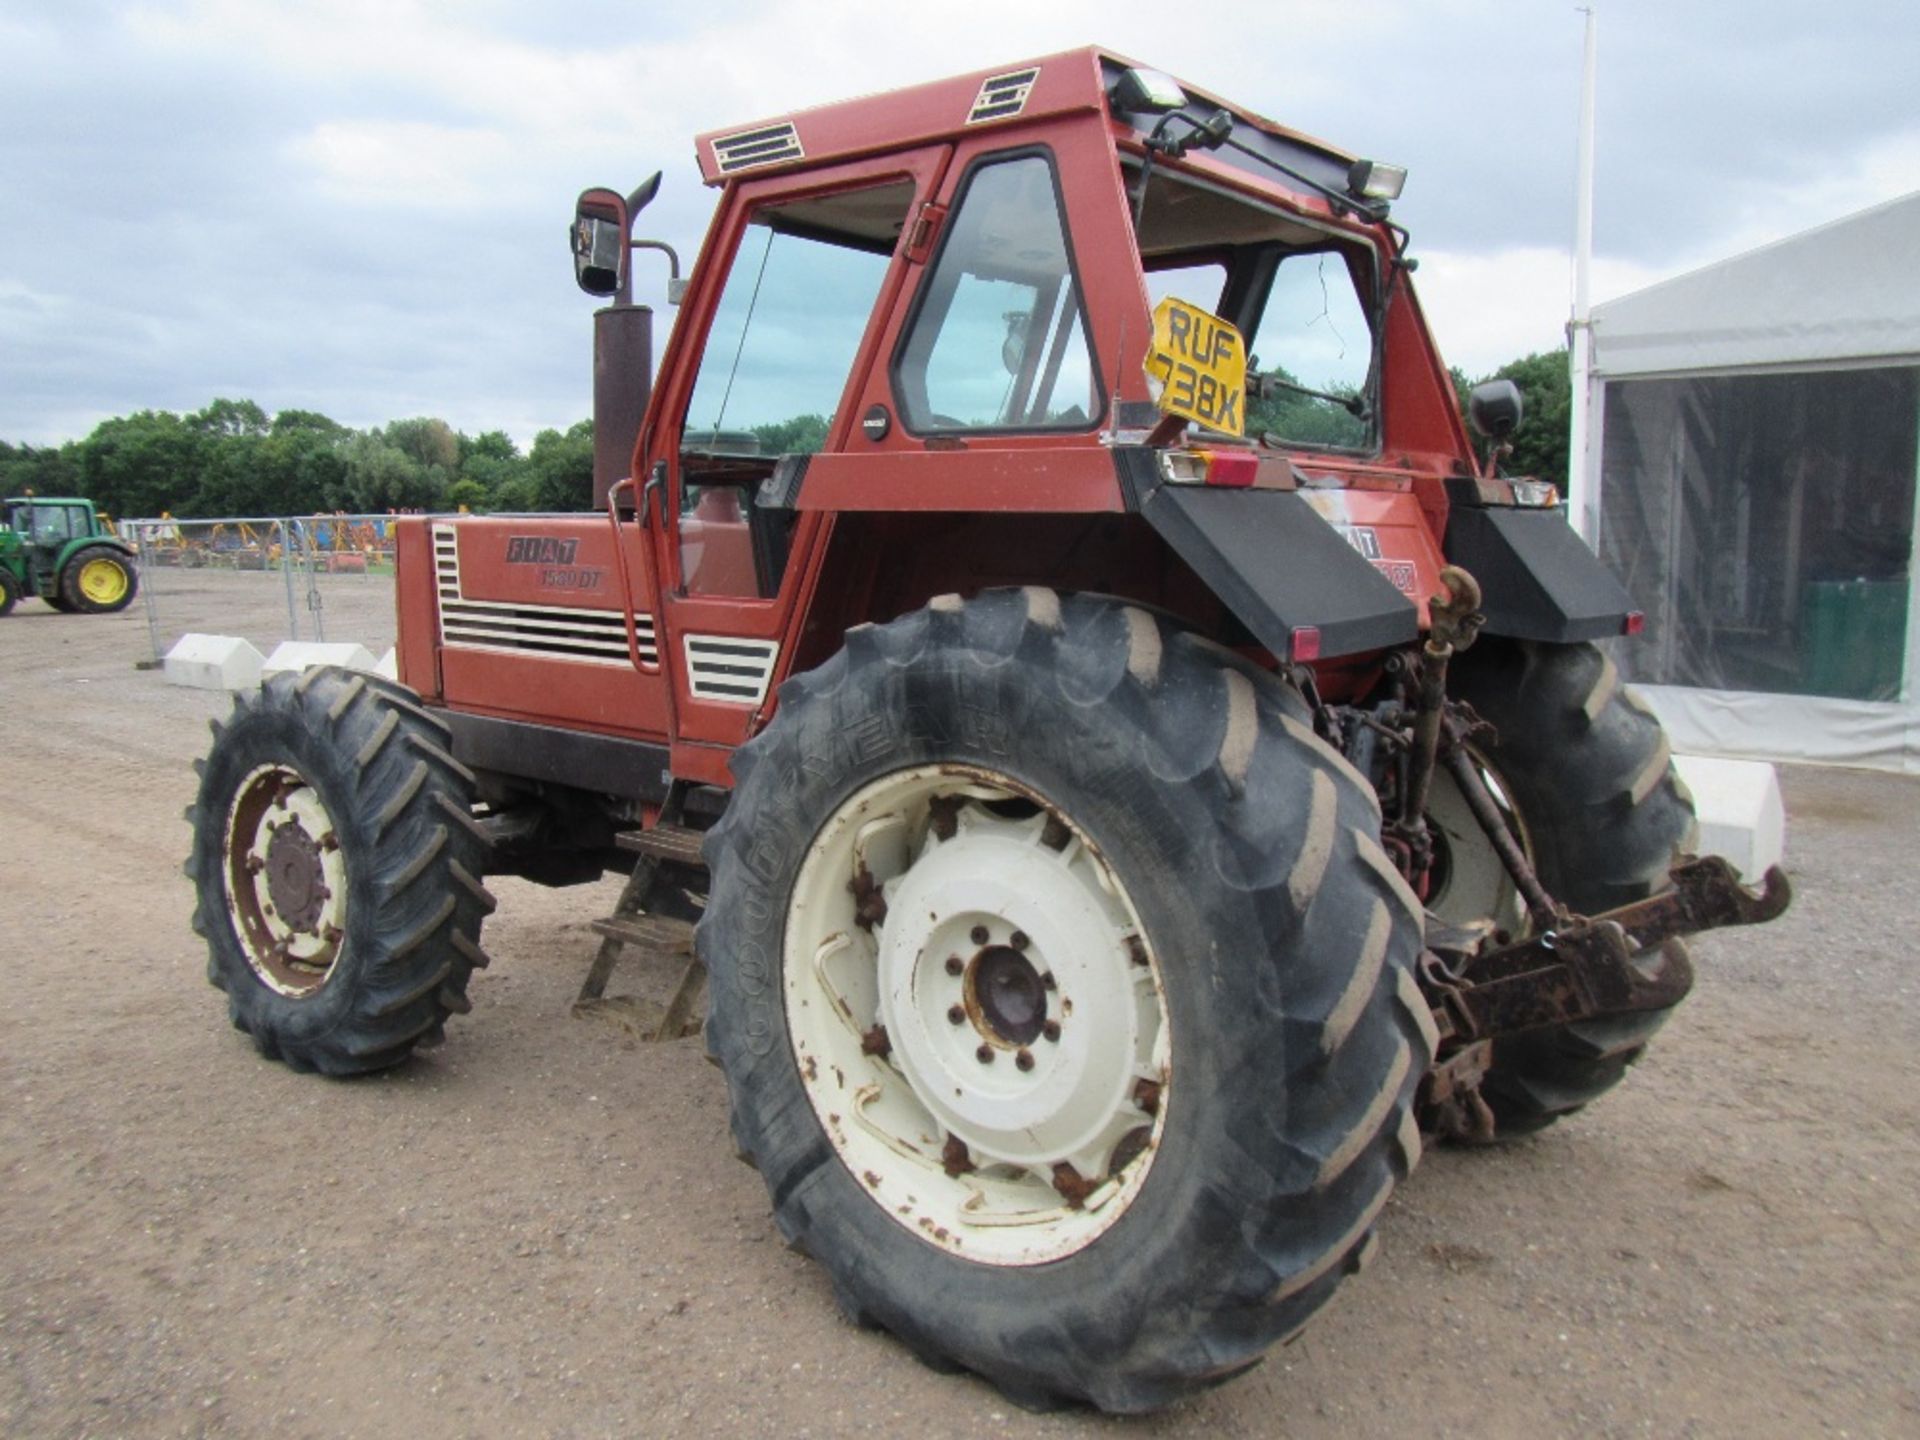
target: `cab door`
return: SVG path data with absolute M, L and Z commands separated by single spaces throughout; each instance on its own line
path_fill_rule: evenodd
M 907 271 L 906 243 L 945 166 L 946 148 L 742 183 L 729 195 L 685 314 L 705 322 L 671 343 L 642 456 L 644 517 L 660 594 L 656 615 L 661 664 L 673 680 L 675 772 L 722 780 L 725 751 L 747 739 L 771 704 L 771 688 L 800 623 L 795 600 L 831 526 L 831 517 L 798 513 L 787 504 L 812 454 L 845 449 L 861 418 L 853 409 L 863 378 L 879 360 L 879 320 L 891 311 Z M 715 747 L 705 759 L 683 747 Z

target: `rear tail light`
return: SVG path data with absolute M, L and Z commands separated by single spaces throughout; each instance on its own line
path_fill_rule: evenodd
M 1253 453 L 1234 451 L 1202 452 L 1207 459 L 1205 481 L 1209 485 L 1234 488 L 1246 488 L 1254 485 L 1258 472 L 1258 458 Z
M 1638 635 L 1644 631 L 1645 625 L 1645 617 L 1643 612 L 1635 611 L 1630 611 L 1624 617 L 1622 624 L 1622 633 L 1629 636 Z
M 1321 651 L 1321 635 L 1317 627 L 1304 626 L 1291 629 L 1288 659 L 1293 662 L 1306 662 L 1318 659 Z
M 1166 479 L 1173 483 L 1200 484 L 1226 488 L 1250 488 L 1256 483 L 1260 460 L 1254 452 L 1238 450 L 1189 450 L 1163 452 L 1161 468 Z

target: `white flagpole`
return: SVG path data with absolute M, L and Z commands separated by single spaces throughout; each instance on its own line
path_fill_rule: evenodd
M 1568 326 L 1571 375 L 1571 417 L 1568 479 L 1570 520 L 1577 532 L 1597 549 L 1599 533 L 1599 457 L 1589 455 L 1592 420 L 1590 411 L 1592 358 L 1590 283 L 1593 235 L 1594 138 L 1596 57 L 1596 17 L 1592 7 L 1580 7 L 1585 16 L 1583 71 L 1579 125 L 1572 317 Z

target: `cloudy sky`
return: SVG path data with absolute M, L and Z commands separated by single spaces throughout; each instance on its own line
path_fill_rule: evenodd
M 217 395 L 322 411 L 354 426 L 435 414 L 470 432 L 503 427 L 521 441 L 589 412 L 589 300 L 574 289 L 563 237 L 575 193 L 591 183 L 627 188 L 656 167 L 668 177 L 644 228 L 692 257 L 712 206 L 691 157 L 695 131 L 1097 41 L 1347 148 L 1409 165 L 1412 176 L 1395 216 L 1413 231 L 1420 287 L 1447 359 L 1474 374 L 1557 341 L 1567 312 L 1581 15 L 1561 0 L 1280 0 L 1199 8 L 1118 0 L 970 0 L 960 5 L 714 0 L 705 5 L 495 0 L 5 0 L 0 30 L 0 438 L 43 444 L 84 435 L 100 418 L 143 408 L 195 410 Z M 1920 107 L 1914 100 L 1920 9 L 1907 1 L 1593 0 L 1601 17 L 1596 300 L 1920 188 Z M 641 296 L 666 312 L 663 266 L 640 256 Z

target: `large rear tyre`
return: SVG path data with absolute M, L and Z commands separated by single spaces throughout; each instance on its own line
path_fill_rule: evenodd
M 130 557 L 108 545 L 91 545 L 73 554 L 61 574 L 58 587 L 62 603 L 58 608 L 81 613 L 113 613 L 126 609 L 137 593 L 137 576 Z
M 1578 912 L 1593 914 L 1635 901 L 1665 886 L 1675 852 L 1697 843 L 1691 799 L 1671 766 L 1669 744 L 1657 720 L 1620 680 L 1612 661 L 1591 644 L 1554 645 L 1484 639 L 1453 663 L 1454 692 L 1495 728 L 1473 745 L 1506 802 L 1547 891 Z M 1532 1133 L 1580 1109 L 1619 1083 L 1671 1010 L 1568 1025 L 1499 1041 L 1481 1091 L 1495 1115 L 1497 1141 Z M 1437 914 L 1455 922 L 1471 919 L 1441 895 L 1431 902 Z M 1456 858 L 1461 877 L 1488 869 L 1464 848 Z M 1509 883 L 1497 911 L 1525 918 Z M 1442 834 L 1466 835 L 1472 825 L 1441 822 Z
M 438 1039 L 448 1015 L 469 1010 L 466 989 L 471 970 L 487 961 L 478 944 L 482 921 L 495 905 L 482 883 L 488 844 L 471 815 L 472 775 L 448 753 L 446 728 L 404 688 L 374 676 L 329 667 L 273 676 L 253 697 L 240 697 L 203 763 L 198 794 L 188 813 L 195 834 L 186 870 L 198 887 L 193 927 L 209 941 L 209 981 L 227 993 L 230 1020 L 266 1055 L 298 1069 L 343 1075 L 392 1066 L 423 1041 Z
M 713 981 L 707 1040 L 727 1073 L 735 1143 L 763 1171 L 781 1232 L 824 1264 L 849 1317 L 892 1330 L 929 1364 L 975 1370 L 1030 1407 L 1086 1400 L 1112 1411 L 1145 1411 L 1246 1368 L 1300 1327 L 1368 1256 L 1373 1222 L 1420 1152 L 1410 1108 L 1434 1035 L 1410 969 L 1419 949 L 1418 907 L 1377 844 L 1379 816 L 1370 788 L 1306 726 L 1297 694 L 1234 656 L 1131 607 L 1031 590 L 943 600 L 896 622 L 854 630 L 839 656 L 782 686 L 776 719 L 734 758 L 737 790 L 706 846 L 714 888 L 697 940 Z

